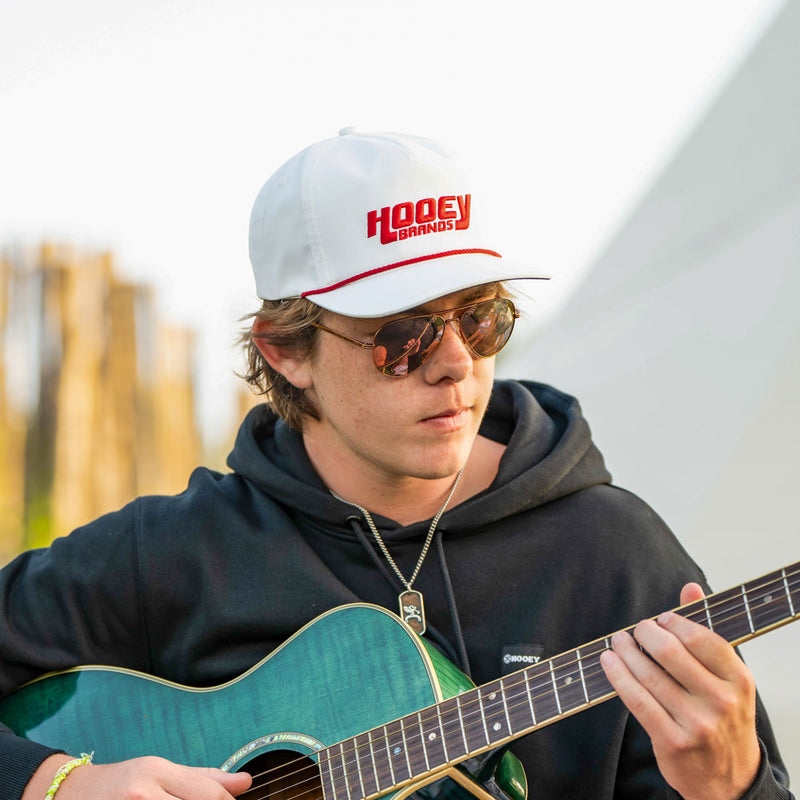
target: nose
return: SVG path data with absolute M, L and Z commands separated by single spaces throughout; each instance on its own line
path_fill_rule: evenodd
M 445 328 L 440 342 L 425 365 L 425 377 L 428 382 L 434 383 L 443 378 L 447 378 L 457 381 L 464 379 L 472 368 L 473 358 L 465 343 L 458 318 L 445 319 Z

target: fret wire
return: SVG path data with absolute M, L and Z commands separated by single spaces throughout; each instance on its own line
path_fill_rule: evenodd
M 791 611 L 793 616 L 797 614 L 796 613 L 793 602 L 787 579 L 786 574 L 785 568 L 781 570 L 784 585 L 786 592 L 789 605 Z
M 500 691 L 507 725 L 507 729 L 510 735 L 514 733 L 513 728 L 510 717 L 506 697 L 506 692 L 504 686 L 504 680 L 505 679 L 501 678 L 500 683 Z
M 449 752 L 447 746 L 447 740 L 444 732 L 440 709 L 439 703 L 436 706 L 438 724 L 440 732 L 440 739 L 442 743 L 442 747 L 446 763 L 450 763 L 450 759 Z
M 713 624 L 710 611 L 707 597 L 703 596 L 703 604 L 704 606 L 708 629 L 713 632 L 714 630 Z
M 408 750 L 408 746 L 405 734 L 405 731 L 402 717 L 400 720 L 400 728 L 401 736 L 403 744 L 403 751 L 405 758 L 409 774 L 411 777 L 414 773 L 411 767 Z
M 344 746 L 344 740 L 340 744 L 340 755 L 342 763 L 342 767 L 344 783 L 345 788 L 348 800 L 352 800 L 350 790 L 346 766 L 347 762 L 345 761 Z
M 466 729 L 474 734 L 477 733 L 480 738 L 481 731 L 483 734 L 483 744 L 490 744 L 486 727 L 485 715 L 482 702 L 480 696 L 480 690 L 477 689 L 470 692 L 471 697 L 476 698 L 471 702 L 478 708 L 467 715 L 466 724 Z M 471 715 L 472 719 L 468 719 Z
M 359 756 L 359 753 L 361 749 L 353 739 L 354 745 L 354 750 L 356 762 L 356 768 L 359 780 L 359 784 L 361 793 L 361 798 L 366 797 L 368 793 L 365 790 Z
M 575 652 L 576 652 L 578 665 L 580 673 L 580 677 L 583 689 L 584 697 L 586 702 L 589 703 L 588 691 L 586 685 L 583 667 L 583 660 L 580 654 L 580 648 L 577 648 Z
M 529 670 L 526 668 L 523 672 L 524 681 L 529 705 L 532 719 L 534 725 L 537 724 L 535 711 L 534 707 L 533 698 L 531 694 L 531 682 L 527 674 Z
M 323 796 L 323 800 L 335 800 L 336 796 L 332 775 L 330 771 L 330 765 L 327 750 L 320 752 L 318 764 L 320 768 L 320 777 Z M 326 776 L 330 784 L 330 790 L 326 793 Z
M 333 762 L 333 751 L 331 747 L 326 750 L 328 771 L 331 787 L 332 794 L 334 798 L 338 798 L 339 794 L 337 790 L 337 780 L 335 774 L 335 768 Z M 302 781 L 301 783 L 297 785 L 302 785 Z
M 397 781 L 396 780 L 392 762 L 392 758 L 391 753 L 389 747 L 389 737 L 387 727 L 385 724 L 383 727 L 385 743 L 385 747 L 387 756 L 392 785 L 396 785 Z
M 741 584 L 741 592 L 749 625 L 751 633 L 755 633 L 755 629 L 753 623 L 752 617 L 746 592 L 744 584 Z
M 481 719 L 483 729 L 487 744 L 491 743 L 487 727 L 486 720 L 483 703 L 480 691 L 480 689 L 477 690 L 477 695 Z
M 554 671 L 552 658 L 548 661 L 552 682 L 553 688 L 553 692 L 555 699 L 559 715 L 562 713 L 560 699 L 558 694 Z
M 327 753 L 328 759 L 328 763 L 332 788 L 334 797 L 339 798 L 339 793 L 337 787 L 337 783 L 336 768 L 334 762 L 334 755 L 333 748 L 329 748 Z
M 456 695 L 448 700 L 441 708 L 440 720 L 443 740 L 446 744 L 446 751 L 448 759 L 457 762 L 461 757 L 470 752 L 469 744 L 466 738 L 466 733 L 463 723 L 463 717 L 460 707 L 460 695 Z
M 428 757 L 427 748 L 425 740 L 425 736 L 421 713 L 421 711 L 417 713 L 420 736 L 421 746 L 423 754 L 426 767 L 426 771 L 430 771 L 430 765 Z
M 461 696 L 460 694 L 456 696 L 456 705 L 458 710 L 458 714 L 460 723 L 460 730 L 464 744 L 465 752 L 470 752 L 470 748 L 466 736 L 466 730 L 463 719 L 463 715 L 461 706 L 460 702 Z
M 367 732 L 371 758 L 375 780 L 376 785 L 376 789 L 380 792 L 382 788 L 378 776 L 376 760 L 372 739 L 372 732 L 371 730 Z

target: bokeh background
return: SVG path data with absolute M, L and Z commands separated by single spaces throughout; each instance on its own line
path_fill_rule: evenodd
M 241 365 L 235 343 L 240 318 L 257 307 L 248 266 L 246 234 L 250 205 L 265 178 L 298 149 L 347 125 L 414 132 L 446 140 L 470 156 L 502 212 L 496 227 L 503 254 L 544 263 L 555 277 L 523 299 L 524 321 L 499 363 L 500 374 L 549 381 L 579 397 L 617 483 L 642 494 L 666 520 L 719 589 L 800 559 L 797 487 L 800 483 L 800 318 L 795 308 L 800 279 L 800 7 L 796 0 L 566 0 L 562 2 L 384 2 L 140 0 L 135 4 L 90 0 L 0 0 L 0 563 L 144 492 L 179 492 L 196 463 L 223 467 L 238 421 L 252 401 L 234 374 Z M 794 776 L 800 776 L 800 626 L 789 626 L 745 645 L 742 652 L 755 673 Z

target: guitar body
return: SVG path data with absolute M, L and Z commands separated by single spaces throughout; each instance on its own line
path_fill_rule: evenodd
M 81 667 L 37 679 L 0 701 L 0 719 L 19 735 L 75 754 L 94 751 L 96 763 L 108 763 L 146 755 L 157 755 L 186 765 L 215 766 L 232 771 L 294 770 L 299 756 L 314 776 L 314 791 L 305 798 L 324 797 L 316 763 L 320 750 L 475 687 L 470 680 L 394 615 L 374 605 L 354 604 L 337 608 L 313 621 L 252 669 L 224 685 L 202 689 L 187 687 L 131 671 L 107 667 Z M 439 771 L 423 780 L 383 796 L 399 800 L 415 791 L 437 800 L 458 800 L 467 793 L 488 800 L 525 800 L 525 775 L 519 762 L 504 749 Z M 288 798 L 289 778 L 282 789 L 278 780 L 268 794 L 253 789 L 242 797 Z

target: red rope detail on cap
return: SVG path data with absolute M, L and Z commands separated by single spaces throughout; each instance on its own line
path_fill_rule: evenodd
M 467 254 L 482 254 L 500 258 L 503 256 L 493 250 L 473 248 L 475 249 L 463 249 L 447 251 L 418 257 L 376 268 L 353 276 L 326 287 L 301 293 L 302 297 L 323 293 L 335 290 L 350 283 L 393 269 L 425 261 L 454 255 Z

